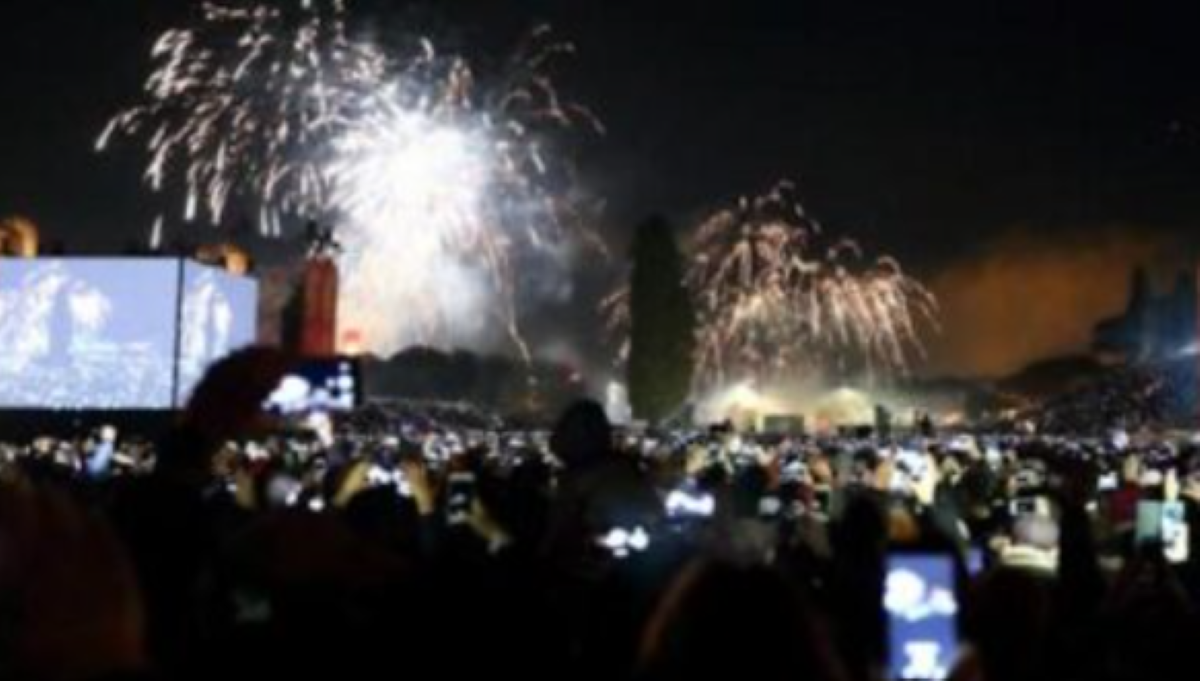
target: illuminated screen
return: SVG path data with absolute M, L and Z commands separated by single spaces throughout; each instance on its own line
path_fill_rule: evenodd
M 948 677 L 958 654 L 957 624 L 958 604 L 955 594 L 954 567 L 951 557 L 940 555 L 893 555 L 888 560 L 884 598 L 889 630 L 889 670 L 891 679 L 943 679 Z
M 348 358 L 331 358 L 323 360 L 311 360 L 283 378 L 280 384 L 267 401 L 265 408 L 272 412 L 289 416 L 317 412 L 341 412 L 354 410 L 358 404 L 361 385 L 359 377 L 360 370 L 355 360 Z
M 186 261 L 184 266 L 183 293 L 180 317 L 180 337 L 178 405 L 185 404 L 195 386 L 211 364 L 232 352 L 253 344 L 257 335 L 257 285 L 251 278 L 234 276 L 223 270 Z
M 46 259 L 0 260 L 0 409 L 157 409 L 172 407 L 179 271 L 179 261 L 140 259 Z
M 235 350 L 255 342 L 258 286 L 251 279 L 231 276 L 223 271 L 175 259 L 123 258 L 43 258 L 39 259 L 0 259 L 0 409 L 159 410 L 181 405 L 209 364 Z

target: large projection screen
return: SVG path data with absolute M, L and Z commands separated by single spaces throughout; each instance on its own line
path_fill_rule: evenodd
M 0 260 L 0 409 L 81 409 L 114 410 L 166 409 L 173 406 L 180 261 L 166 259 L 44 258 Z
M 257 306 L 258 290 L 256 282 L 252 278 L 234 276 L 223 270 L 186 261 L 184 268 L 182 305 L 180 316 L 180 329 L 179 378 L 176 395 L 178 405 L 184 405 L 205 371 L 211 364 L 232 352 L 253 344 L 257 338 Z

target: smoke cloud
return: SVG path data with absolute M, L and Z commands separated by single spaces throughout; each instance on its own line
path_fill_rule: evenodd
M 1189 264 L 1186 247 L 1176 238 L 1126 226 L 1080 231 L 1048 237 L 1029 227 L 1011 230 L 975 255 L 945 268 L 930 281 L 942 307 L 942 334 L 931 339 L 929 373 L 984 377 L 1006 376 L 1037 360 L 1087 350 L 1094 325 L 1102 319 L 1120 314 L 1127 305 L 1131 274 L 1138 266 L 1146 266 L 1160 283 L 1171 279 Z

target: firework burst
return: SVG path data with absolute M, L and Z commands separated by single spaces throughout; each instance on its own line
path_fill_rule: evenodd
M 868 262 L 856 241 L 828 238 L 819 223 L 809 217 L 796 197 L 795 186 L 784 181 L 762 196 L 747 198 L 706 218 L 696 230 L 686 281 L 697 308 L 697 382 L 702 386 L 714 386 L 747 379 L 774 380 L 790 376 L 865 371 L 871 375 L 907 373 L 913 360 L 923 356 L 922 325 L 935 325 L 937 304 L 931 293 L 887 255 Z M 601 307 L 613 330 L 628 328 L 628 293 L 618 290 Z
M 153 49 L 153 68 L 141 102 L 116 116 L 96 143 L 102 152 L 119 136 L 143 141 L 148 160 L 144 178 L 155 194 L 184 187 L 183 219 L 224 223 L 234 205 L 257 215 L 264 233 L 279 234 L 287 217 L 335 223 L 343 246 L 342 331 L 361 339 L 369 350 L 387 355 L 411 344 L 470 345 L 497 328 L 527 357 L 518 323 L 523 271 L 566 257 L 571 236 L 591 236 L 583 226 L 570 165 L 551 151 L 557 132 L 579 128 L 602 129 L 589 111 L 560 97 L 549 74 L 551 63 L 574 48 L 554 39 L 547 27 L 536 29 L 505 67 L 483 79 L 463 57 L 440 54 L 430 39 L 414 38 L 402 49 L 386 51 L 349 35 L 345 0 L 293 0 L 286 2 L 216 0 L 204 3 L 197 24 L 166 32 Z M 161 239 L 164 219 L 155 222 L 155 239 Z
M 539 28 L 495 78 L 480 78 L 461 57 L 440 58 L 430 43 L 376 105 L 334 142 L 334 161 L 328 169 L 334 202 L 353 229 L 345 233 L 346 271 L 353 274 L 346 293 L 350 311 L 345 326 L 376 340 L 376 345 L 391 350 L 413 344 L 459 344 L 479 336 L 483 326 L 502 329 L 522 355 L 529 357 L 517 325 L 522 277 L 517 264 L 538 268 L 546 261 L 561 261 L 572 242 L 598 243 L 586 226 L 580 203 L 572 199 L 573 172 L 562 156 L 548 153 L 557 134 L 584 128 L 601 133 L 599 122 L 586 109 L 563 101 L 545 71 L 555 56 L 572 51 L 568 44 L 556 42 L 547 28 Z M 412 322 L 401 328 L 388 328 L 374 310 L 404 309 Z

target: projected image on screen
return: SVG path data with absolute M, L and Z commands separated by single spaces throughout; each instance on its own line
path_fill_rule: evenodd
M 0 408 L 115 409 L 167 408 L 172 402 L 175 313 L 178 295 L 178 262 L 144 260 L 37 259 L 0 261 Z
M 232 352 L 254 343 L 257 335 L 257 286 L 251 279 L 233 276 L 222 270 L 186 262 L 184 266 L 183 298 L 180 319 L 180 343 L 178 405 L 185 404 L 195 386 L 211 364 Z

